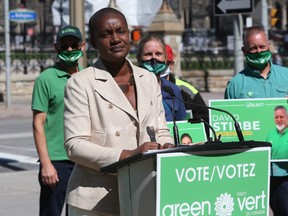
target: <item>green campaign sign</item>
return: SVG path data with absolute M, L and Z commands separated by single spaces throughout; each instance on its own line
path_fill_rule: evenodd
M 262 148 L 246 149 L 241 151 L 236 149 L 230 150 L 222 150 L 211 152 L 200 152 L 191 154 L 187 153 L 179 153 L 157 154 L 157 171 L 156 216 L 187 216 L 198 215 L 213 216 L 217 215 L 226 216 L 236 216 L 243 215 L 247 216 L 254 215 L 269 215 L 269 191 L 270 147 L 263 147 Z
M 193 143 L 206 142 L 207 140 L 204 125 L 203 123 L 199 123 L 193 124 L 189 123 L 186 121 L 176 121 L 179 133 L 179 139 L 180 139 L 182 134 L 187 133 L 191 136 Z M 169 129 L 172 136 L 173 137 L 174 137 L 173 132 L 173 122 L 167 122 L 167 125 Z M 181 139 L 180 142 L 181 144 Z
M 285 106 L 288 110 L 288 98 L 272 98 L 268 99 L 243 99 L 221 100 L 209 100 L 209 106 L 222 109 L 227 111 L 231 113 L 239 123 L 243 133 L 244 139 L 246 140 L 265 141 L 266 136 L 271 130 L 275 128 L 274 117 L 274 108 L 279 105 Z M 221 134 L 221 141 L 238 141 L 237 135 L 235 131 L 234 124 L 233 120 L 228 114 L 213 110 L 210 110 L 209 113 L 210 123 L 216 132 L 217 136 Z

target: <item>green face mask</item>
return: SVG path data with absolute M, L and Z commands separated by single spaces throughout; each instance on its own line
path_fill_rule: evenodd
M 264 69 L 269 61 L 272 57 L 270 50 L 266 50 L 268 51 L 264 51 L 257 53 L 248 53 L 246 56 L 246 60 L 249 66 L 250 66 L 254 69 L 260 70 Z
M 83 52 L 79 49 L 78 50 L 74 50 L 68 51 L 66 50 L 62 51 L 57 55 L 59 59 L 60 59 L 68 66 L 75 66 L 77 63 L 78 59 L 82 57 L 83 56 Z
M 150 72 L 154 73 L 156 76 L 160 74 L 164 71 L 166 70 L 166 66 L 165 62 L 161 62 L 157 60 L 154 58 L 151 59 L 147 61 L 143 61 L 141 65 L 140 65 L 141 67 L 146 69 Z

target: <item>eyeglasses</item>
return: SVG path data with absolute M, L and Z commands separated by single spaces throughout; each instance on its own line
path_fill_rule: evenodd
M 66 50 L 70 47 L 73 49 L 78 49 L 81 45 L 81 43 L 74 43 L 70 44 L 61 44 L 60 47 L 61 50 Z

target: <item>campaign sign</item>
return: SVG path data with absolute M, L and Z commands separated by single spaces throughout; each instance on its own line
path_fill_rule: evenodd
M 177 216 L 181 215 L 190 216 L 198 215 L 213 216 L 217 215 L 226 216 L 236 216 L 243 215 L 247 216 L 254 215 L 269 215 L 269 171 L 270 167 L 269 163 L 270 151 L 270 147 L 260 147 L 262 148 L 246 149 L 241 151 L 234 149 L 209 152 L 200 152 L 191 154 L 187 153 L 179 153 L 157 154 L 157 171 L 156 216 Z
M 192 141 L 193 143 L 206 142 L 207 140 L 204 125 L 203 123 L 197 123 L 193 124 L 189 123 L 186 121 L 176 121 L 177 127 L 178 127 L 180 143 L 181 145 L 181 136 L 185 133 L 189 134 L 192 139 Z M 172 136 L 173 137 L 174 137 L 173 130 L 173 122 L 167 122 L 167 125 L 169 129 Z
M 269 132 L 275 128 L 274 117 L 274 108 L 279 105 L 281 105 L 288 109 L 288 98 L 270 98 L 268 99 L 241 99 L 219 100 L 209 100 L 209 106 L 212 107 L 222 109 L 227 111 L 231 113 L 240 125 L 245 140 L 265 141 L 266 137 Z M 235 130 L 234 123 L 232 119 L 228 114 L 221 112 L 213 110 L 209 110 L 209 119 L 211 125 L 214 129 L 217 135 L 221 135 L 221 141 L 224 142 L 234 141 L 238 141 L 237 135 Z

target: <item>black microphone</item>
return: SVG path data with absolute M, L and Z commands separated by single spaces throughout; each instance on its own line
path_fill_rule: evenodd
M 175 98 L 176 97 L 178 100 L 182 101 L 183 103 L 194 105 L 199 107 L 202 107 L 202 108 L 207 108 L 207 109 L 215 110 L 215 111 L 223 112 L 227 114 L 232 118 L 233 121 L 234 121 L 234 127 L 237 134 L 238 139 L 240 142 L 243 142 L 244 140 L 243 134 L 241 129 L 239 123 L 236 121 L 235 117 L 229 112 L 225 110 L 222 109 L 219 109 L 219 108 L 214 108 L 215 107 L 203 106 L 195 103 L 189 103 L 182 100 L 180 98 L 176 97 L 176 96 L 171 88 L 171 87 L 168 86 L 165 86 L 163 87 L 164 91 L 170 94 L 169 92 L 172 90 L 173 93 Z M 171 89 L 171 90 L 168 90 L 168 88 Z M 165 88 L 165 87 L 168 87 L 168 88 Z M 167 91 L 165 89 L 167 89 Z
M 172 110 L 173 126 L 173 133 L 175 146 L 179 146 L 180 145 L 179 136 L 179 132 L 178 127 L 176 123 L 175 117 L 174 100 L 175 96 L 177 98 L 173 91 L 173 89 L 169 86 L 164 86 L 163 89 L 166 92 L 172 97 Z
M 203 123 L 208 127 L 209 127 L 212 132 L 214 137 L 214 141 L 220 141 L 220 137 L 219 135 L 218 139 L 215 131 L 213 127 L 206 121 L 202 119 L 196 118 L 192 118 L 188 119 L 188 122 L 192 124 L 195 123 Z M 212 139 L 210 136 L 208 141 L 212 141 Z
M 146 129 L 148 134 L 150 138 L 151 143 L 152 142 L 156 142 L 155 131 L 154 127 L 152 126 L 147 126 Z

